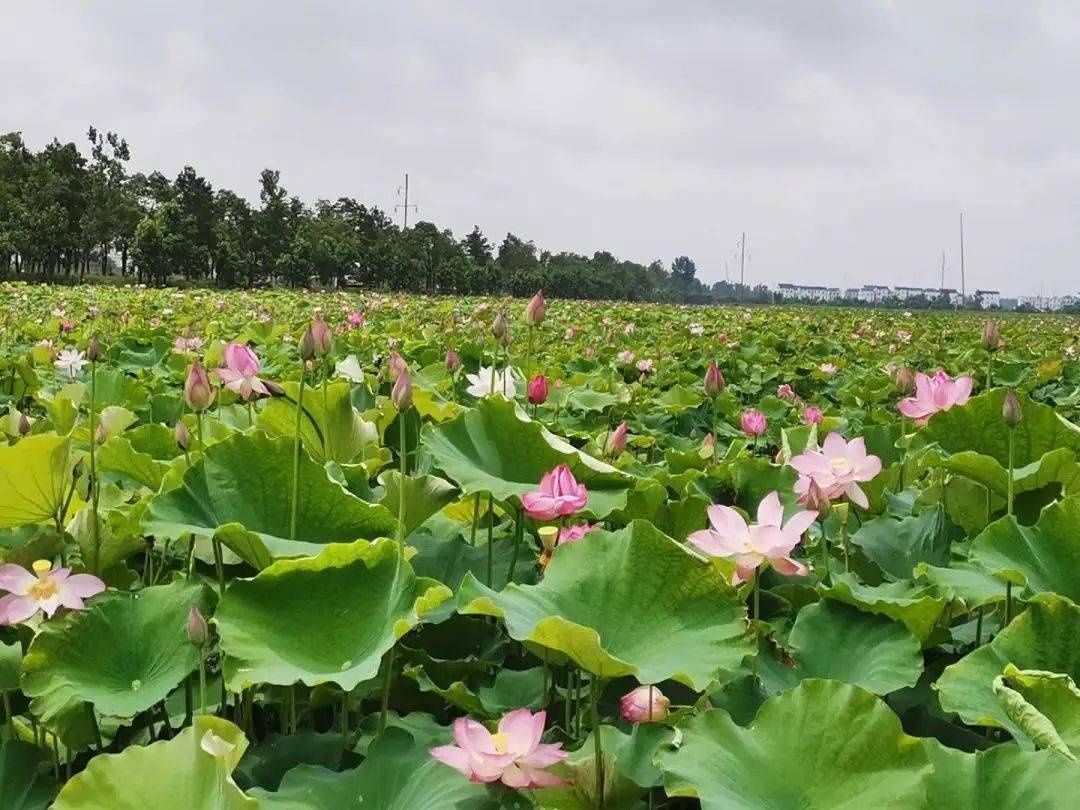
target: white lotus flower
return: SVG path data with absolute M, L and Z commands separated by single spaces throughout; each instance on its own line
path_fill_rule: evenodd
M 509 400 L 514 399 L 516 394 L 516 380 L 512 369 L 499 370 L 492 367 L 480 367 L 478 374 L 466 374 L 467 380 L 471 383 L 466 390 L 471 395 L 478 398 L 483 398 L 497 394 Z
M 335 366 L 335 370 L 338 375 L 346 378 L 354 383 L 362 383 L 364 380 L 364 372 L 358 359 L 355 354 L 349 354 L 346 358 L 338 362 Z
M 81 372 L 83 367 L 90 363 L 86 358 L 84 352 L 74 349 L 66 349 L 61 351 L 54 365 L 68 374 L 69 378 L 73 380 L 77 378 Z

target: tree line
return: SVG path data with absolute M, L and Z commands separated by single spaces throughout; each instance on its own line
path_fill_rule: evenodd
M 534 243 L 509 232 L 496 246 L 477 226 L 462 238 L 428 220 L 400 229 L 383 210 L 348 197 L 318 200 L 311 206 L 287 191 L 277 170 L 262 170 L 258 204 L 228 189 L 218 188 L 188 165 L 173 180 L 159 172 L 130 172 L 131 148 L 122 136 L 89 128 L 87 156 L 74 142 L 53 141 L 35 153 L 17 131 L 0 136 L 0 276 L 52 281 L 85 280 L 88 276 L 115 277 L 148 284 L 212 284 L 221 287 L 342 286 L 447 294 L 531 294 L 538 288 L 558 297 L 704 303 L 720 300 L 769 301 L 769 290 L 719 282 L 710 287 L 698 280 L 696 264 L 688 256 L 646 264 L 620 259 L 606 250 L 591 255 L 541 250 Z

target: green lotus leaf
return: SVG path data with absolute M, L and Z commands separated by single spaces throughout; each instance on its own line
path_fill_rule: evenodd
M 96 462 L 101 472 L 114 474 L 130 480 L 155 492 L 160 488 L 162 479 L 168 468 L 168 464 L 153 458 L 150 454 L 137 451 L 126 437 L 118 436 L 109 440 L 97 450 Z
M 364 762 L 356 769 L 338 773 L 317 766 L 301 765 L 288 772 L 276 793 L 258 789 L 250 791 L 266 810 L 337 810 L 348 807 L 369 807 L 381 810 L 497 810 L 499 801 L 486 785 L 471 782 L 452 769 L 429 756 L 427 742 L 414 739 L 409 733 L 399 728 L 390 728 L 374 741 Z M 450 733 L 447 729 L 445 741 L 450 742 Z
M 70 451 L 70 439 L 63 436 L 42 434 L 29 436 L 12 445 L 0 446 L 0 529 L 52 520 L 62 506 L 71 482 L 71 471 L 75 462 Z
M 454 500 L 459 492 L 452 484 L 438 477 L 427 475 L 402 477 L 398 471 L 386 471 L 379 476 L 379 483 L 385 487 L 385 494 L 380 503 L 394 515 L 403 514 L 405 536 L 409 535 L 429 518 Z M 404 514 L 398 511 L 403 500 Z
M 923 509 L 918 515 L 897 520 L 888 517 L 876 518 L 868 521 L 850 536 L 850 540 L 889 577 L 899 580 L 912 578 L 913 569 L 920 562 L 942 566 L 947 565 L 950 559 L 950 543 L 959 533 L 949 521 L 942 507 L 936 506 Z
M 421 622 L 423 616 L 451 596 L 449 589 L 433 580 L 416 577 L 409 565 L 399 559 L 397 544 L 387 539 L 373 543 L 327 544 L 316 557 L 277 561 L 253 578 L 234 580 L 228 587 L 214 617 L 225 656 L 224 669 L 227 686 L 235 692 L 260 682 L 287 686 L 298 681 L 310 685 L 333 681 L 347 691 L 377 674 L 381 658 L 401 636 Z
M 948 601 L 940 596 L 933 587 L 913 584 L 909 581 L 890 582 L 877 586 L 866 585 L 858 581 L 854 574 L 843 574 L 836 577 L 833 584 L 824 594 L 832 599 L 854 606 L 865 612 L 886 616 L 903 624 L 921 641 L 926 641 L 942 616 Z
M 545 677 L 543 668 L 539 667 L 523 670 L 499 669 L 491 683 L 481 686 L 474 691 L 462 681 L 455 681 L 445 688 L 438 686 L 427 674 L 421 665 L 405 666 L 404 674 L 416 682 L 421 691 L 434 693 L 471 715 L 497 717 L 513 709 L 527 707 L 535 711 L 542 707 Z
M 1012 810 L 1052 809 L 1067 806 L 1068 800 L 1063 797 L 1076 796 L 1080 790 L 1080 767 L 1053 751 L 1024 751 L 1013 745 L 1002 745 L 972 754 L 928 742 L 926 747 L 933 768 L 924 778 L 927 808 L 948 808 L 952 810 Z
M 600 520 L 612 511 L 625 506 L 627 491 L 634 481 L 630 476 L 578 450 L 524 415 L 513 403 L 497 398 L 488 398 L 448 423 L 424 426 L 421 443 L 432 456 L 436 465 L 468 495 L 479 492 L 489 493 L 498 500 L 508 500 L 536 490 L 543 475 L 561 463 L 568 464 L 579 482 L 585 484 L 590 493 L 586 509 Z
M 921 778 L 927 767 L 927 756 L 921 741 L 904 733 L 898 718 L 877 697 L 857 687 L 828 680 L 806 680 L 794 689 L 765 702 L 748 728 L 739 727 L 723 710 L 710 710 L 690 719 L 683 727 L 682 745 L 659 756 L 667 795 L 700 798 L 702 810 L 736 808 L 798 808 L 802 810 L 863 810 L 876 807 L 923 808 Z
M 321 462 L 328 461 L 347 463 L 361 459 L 366 445 L 377 442 L 378 437 L 374 425 L 364 422 L 353 406 L 350 395 L 352 386 L 346 381 L 330 382 L 324 387 L 306 388 L 303 403 L 306 414 L 301 417 L 300 433 L 305 448 L 314 460 Z M 283 387 L 289 398 L 272 398 L 260 412 L 256 421 L 257 427 L 274 437 L 294 437 L 296 433 L 296 401 L 299 391 L 298 383 L 285 383 Z M 318 431 L 312 423 L 318 424 Z
M 172 808 L 213 808 L 217 810 L 254 810 L 260 806 L 258 800 L 245 795 L 232 780 L 231 773 L 243 754 L 248 742 L 240 729 L 223 719 L 212 716 L 198 716 L 194 723 L 171 739 L 144 746 L 132 745 L 119 754 L 107 754 L 94 757 L 85 769 L 66 783 L 57 798 L 52 810 L 144 810 L 149 807 Z M 223 748 L 231 748 L 223 756 L 215 756 L 203 748 L 212 741 Z
M 256 568 L 265 567 L 268 557 L 284 557 L 318 553 L 324 544 L 394 535 L 396 521 L 385 507 L 364 502 L 330 480 L 324 468 L 305 454 L 301 454 L 297 533 L 295 541 L 290 541 L 292 475 L 294 448 L 292 440 L 271 438 L 261 433 L 235 435 L 208 448 L 204 456 L 184 474 L 182 487 L 158 494 L 151 500 L 142 523 L 144 531 L 159 538 L 177 538 L 190 534 L 217 535 L 239 555 Z
M 916 684 L 923 669 L 920 643 L 904 625 L 883 616 L 864 613 L 853 607 L 826 599 L 803 608 L 797 616 L 785 646 L 795 666 L 786 666 L 772 656 L 762 656 L 760 675 L 769 692 L 781 692 L 808 678 L 826 678 L 853 684 L 873 693 L 881 695 Z
M 5 739 L 0 744 L 0 805 L 6 810 L 45 810 L 52 802 L 57 792 L 57 787 L 51 776 L 41 774 L 42 750 L 36 746 L 16 739 Z
M 989 525 L 972 543 L 969 561 L 1001 578 L 1026 586 L 1028 594 L 1056 593 L 1080 603 L 1080 497 L 1074 496 L 1047 506 L 1042 512 L 1037 523 L 1030 527 L 1019 525 L 1014 518 L 1007 516 Z
M 637 521 L 615 533 L 595 532 L 582 541 L 558 548 L 538 585 L 511 584 L 499 593 L 483 586 L 470 573 L 462 584 L 458 600 L 459 612 L 494 615 L 503 619 L 511 637 L 563 652 L 583 668 L 603 678 L 632 675 L 643 683 L 657 683 L 672 678 L 700 690 L 721 670 L 735 669 L 754 649 L 747 629 L 745 609 L 720 567 L 704 562 L 646 522 Z
M 1074 494 L 1080 490 L 1080 466 L 1077 462 L 1075 450 L 1063 447 L 1046 453 L 1040 458 L 1030 464 L 1015 468 L 1013 475 L 1013 495 L 1038 489 L 1052 483 L 1060 483 L 1063 494 Z M 983 485 L 997 496 L 997 501 L 1003 504 L 1008 492 L 1008 469 L 992 457 L 969 451 L 965 451 L 953 455 L 945 461 L 946 468 L 953 472 L 963 475 Z
M 21 643 L 17 640 L 10 643 L 0 643 L 0 693 L 19 689 L 19 683 L 23 652 Z
M 256 786 L 270 790 L 277 790 L 286 773 L 298 765 L 317 765 L 334 770 L 341 769 L 343 758 L 347 755 L 338 728 L 321 734 L 308 727 L 300 727 L 296 731 L 286 734 L 272 733 L 248 749 L 235 771 L 237 782 L 246 789 Z
M 1023 736 L 1023 730 L 1011 719 L 994 694 L 993 683 L 1011 664 L 1021 670 L 1038 670 L 1066 674 L 1075 681 L 1080 678 L 1080 646 L 1075 642 L 1080 635 L 1080 608 L 1062 597 L 1050 596 L 1033 603 L 989 643 L 973 651 L 956 663 L 946 668 L 936 684 L 943 710 L 958 713 L 964 722 L 974 725 L 1001 726 L 1017 737 Z
M 923 432 L 924 439 L 936 442 L 949 453 L 974 451 L 995 459 L 1002 465 L 1009 465 L 1009 432 L 1013 433 L 1015 467 L 1023 467 L 1039 461 L 1046 453 L 1059 448 L 1068 448 L 1080 452 L 1080 428 L 1062 417 L 1051 406 L 1034 401 L 1022 392 L 1018 394 L 1023 416 L 1022 422 L 1010 430 L 1001 416 L 1006 389 L 998 388 L 972 398 L 966 405 L 933 415 Z
M 150 587 L 133 594 L 111 594 L 93 599 L 83 611 L 73 611 L 44 623 L 27 650 L 22 667 L 22 687 L 36 716 L 46 723 L 89 702 L 99 714 L 128 719 L 161 701 L 198 666 L 199 654 L 186 638 L 185 627 L 190 607 L 195 605 L 208 614 L 210 595 L 203 586 L 181 581 L 172 584 Z
M 969 609 L 1005 600 L 1006 594 L 1006 585 L 1002 580 L 966 562 L 953 562 L 949 568 L 920 565 L 916 567 L 916 574 L 919 581 L 928 583 L 937 594 L 948 600 L 956 599 L 962 601 Z
M 1080 749 L 1080 693 L 1071 677 L 1058 673 L 1019 669 L 1009 664 L 1004 673 L 996 678 L 993 686 L 995 695 L 1010 718 L 1039 749 L 1048 748 L 1074 760 Z

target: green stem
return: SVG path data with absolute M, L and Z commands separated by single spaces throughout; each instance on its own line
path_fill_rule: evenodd
M 216 536 L 212 538 L 212 544 L 215 566 L 215 570 L 219 586 L 219 594 L 224 594 L 225 584 L 225 577 L 223 565 L 223 559 L 222 548 L 220 540 Z
M 755 572 L 753 586 L 753 618 L 756 620 L 760 620 L 760 569 Z
M 571 691 L 572 671 L 568 666 L 566 673 L 566 678 L 564 700 L 564 729 L 567 736 L 571 736 L 572 732 L 571 723 L 571 706 L 570 697 Z
M 590 679 L 591 722 L 593 731 L 596 784 L 595 789 L 597 808 L 603 808 L 605 803 L 604 792 L 605 785 L 602 740 L 598 706 L 600 687 L 598 678 L 594 676 Z
M 206 712 L 206 677 L 205 666 L 206 660 L 205 651 L 200 648 L 199 683 L 199 695 L 200 703 L 198 709 L 198 714 L 203 716 Z
M 986 390 L 990 391 L 992 387 L 992 377 L 993 355 L 988 352 L 988 357 L 986 377 Z
M 381 706 L 378 730 L 380 733 L 385 730 L 387 717 L 395 654 L 395 648 L 392 646 L 387 655 L 387 668 L 384 678 L 383 689 L 381 699 Z
M 328 373 L 324 372 L 321 384 L 322 402 L 323 417 L 325 421 L 329 419 L 329 414 L 327 402 L 327 381 Z M 327 448 L 327 441 L 324 434 L 321 438 L 324 458 L 328 455 Z
M 303 402 L 305 383 L 305 371 L 303 367 L 299 383 L 299 390 L 297 402 L 297 411 L 295 423 L 293 474 L 291 499 L 290 538 L 293 542 L 296 538 L 298 519 L 299 497 L 299 482 L 302 444 L 301 435 L 301 419 L 303 412 Z
M 1011 622 L 1012 616 L 1012 583 L 1007 581 L 1006 586 L 1005 624 L 1006 626 Z
M 850 556 L 847 533 L 846 530 L 846 522 L 840 526 L 841 541 L 844 559 L 845 573 L 850 573 Z
M 822 521 L 821 528 L 822 528 L 821 537 L 821 551 L 822 565 L 821 580 L 823 584 L 828 584 L 830 580 L 828 547 L 827 538 L 825 531 L 824 521 Z
M 1014 468 L 1014 429 L 1010 428 L 1008 434 L 1008 468 L 1007 491 L 1007 515 L 1012 516 L 1013 512 Z
M 488 511 L 489 523 L 487 531 L 487 559 L 486 582 L 487 587 L 492 587 L 493 577 L 493 536 L 494 520 L 492 506 L 493 497 L 489 492 L 488 499 Z
M 399 439 L 400 471 L 401 481 L 399 487 L 398 522 L 397 531 L 397 541 L 399 557 L 404 558 L 405 524 L 405 480 L 407 476 L 407 456 L 406 441 L 405 412 L 398 413 L 399 431 Z
M 476 539 L 476 535 L 479 517 L 480 501 L 481 496 L 479 492 L 475 495 L 474 500 L 472 520 L 470 540 L 470 545 L 475 547 Z
M 517 511 L 515 526 L 515 533 L 514 546 L 507 576 L 506 584 L 509 585 L 513 580 L 514 575 L 520 548 L 523 542 L 524 528 L 524 513 L 523 509 L 519 507 Z
M 342 738 L 342 746 L 346 751 L 349 747 L 349 713 L 348 692 L 345 692 L 342 697 L 340 725 Z
M 977 608 L 977 620 L 975 642 L 975 648 L 981 647 L 982 641 L 984 610 L 983 605 Z
M 92 545 L 94 550 L 93 573 L 100 574 L 100 548 L 99 505 L 99 489 L 96 471 L 96 449 L 97 439 L 95 425 L 96 391 L 96 362 L 92 362 L 91 367 L 89 418 L 90 437 L 89 450 L 92 512 L 91 521 Z
M 11 703 L 10 694 L 8 690 L 4 690 L 2 694 L 7 728 L 8 730 L 9 739 L 14 740 L 16 736 Z

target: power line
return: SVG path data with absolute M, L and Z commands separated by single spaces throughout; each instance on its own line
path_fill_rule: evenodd
M 414 204 L 410 206 L 409 201 L 409 175 L 405 172 L 404 189 L 404 204 L 395 204 L 394 209 L 396 211 L 402 209 L 404 213 L 402 231 L 407 230 L 408 216 L 408 212 L 411 207 L 414 211 L 418 211 L 418 207 Z M 403 190 L 400 186 L 398 192 L 399 196 Z

